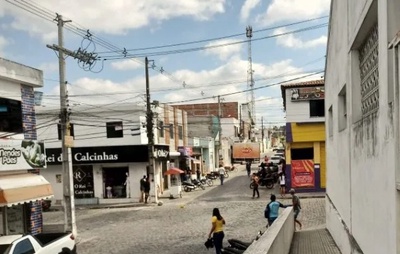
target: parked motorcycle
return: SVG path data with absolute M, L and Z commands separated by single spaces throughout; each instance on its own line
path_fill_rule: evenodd
M 204 190 L 205 188 L 201 183 L 197 183 L 196 181 L 196 184 L 188 181 L 183 181 L 182 184 L 183 188 L 185 192 L 189 192 L 197 189 L 200 188 Z M 195 181 L 194 179 L 193 181 Z
M 249 242 L 245 242 L 237 239 L 231 238 L 233 239 L 228 239 L 229 245 L 228 247 L 223 248 L 222 253 L 229 254 L 237 254 L 244 253 L 247 248 L 255 241 L 256 241 L 260 238 L 263 233 L 264 232 L 259 231 L 256 237 L 253 241 Z
M 206 184 L 211 187 L 213 184 L 213 179 L 207 178 L 201 178 L 200 181 L 203 185 L 207 185 Z
M 204 184 L 200 181 L 196 179 L 193 179 L 192 182 L 197 188 L 200 188 L 204 190 L 205 188 Z

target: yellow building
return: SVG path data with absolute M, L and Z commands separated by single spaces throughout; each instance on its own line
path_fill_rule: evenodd
M 285 168 L 287 187 L 294 188 L 299 192 L 310 192 L 325 191 L 326 183 L 325 126 L 324 91 L 324 80 L 317 80 L 299 83 L 282 85 L 281 88 L 284 106 L 286 114 L 286 168 Z

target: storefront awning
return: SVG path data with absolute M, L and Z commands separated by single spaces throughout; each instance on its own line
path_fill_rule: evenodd
M 29 173 L 23 173 L 25 174 L 8 175 L 0 176 L 0 206 L 10 206 L 24 203 L 34 201 L 51 198 L 53 194 L 52 188 L 50 184 L 43 176 Z

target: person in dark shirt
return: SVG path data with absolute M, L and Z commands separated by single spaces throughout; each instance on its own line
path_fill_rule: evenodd
M 140 181 L 140 186 L 141 196 L 139 202 L 143 202 L 144 200 L 145 190 L 144 192 L 144 187 L 146 180 L 146 179 L 147 178 L 145 174 L 142 179 Z
M 149 196 L 150 190 L 150 183 L 149 178 L 146 178 L 146 181 L 144 183 L 144 188 L 145 198 L 145 202 L 147 205 Z

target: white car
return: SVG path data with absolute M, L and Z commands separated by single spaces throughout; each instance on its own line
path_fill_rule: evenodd
M 284 157 L 284 153 L 275 153 L 275 155 L 274 156 L 283 158 L 284 160 L 285 155 Z
M 272 155 L 269 161 L 270 162 L 272 162 L 274 164 L 278 164 L 282 158 L 282 157 L 274 155 L 273 157 Z

